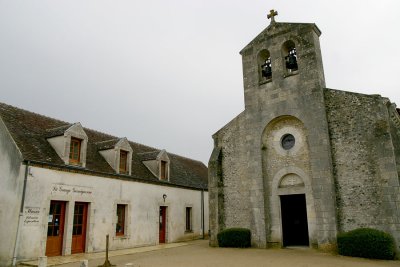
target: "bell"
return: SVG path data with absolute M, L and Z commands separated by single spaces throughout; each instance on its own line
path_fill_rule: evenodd
M 267 79 L 271 79 L 272 77 L 272 70 L 270 61 L 266 61 L 261 67 L 262 67 L 262 77 L 265 77 Z
M 297 60 L 296 55 L 295 57 L 295 52 L 292 52 L 292 50 L 286 58 L 285 56 L 286 62 L 286 68 L 292 70 L 296 70 L 298 69 Z
M 272 76 L 272 69 L 270 65 L 265 65 L 262 70 L 262 76 L 266 78 L 266 79 L 270 79 Z

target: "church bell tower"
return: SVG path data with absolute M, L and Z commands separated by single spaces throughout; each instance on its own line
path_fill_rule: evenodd
M 248 160 L 253 165 L 245 170 L 249 180 L 254 182 L 249 192 L 260 190 L 262 183 L 263 208 L 264 220 L 255 220 L 254 225 L 250 227 L 254 232 L 253 238 L 259 240 L 257 245 L 263 247 L 302 245 L 317 247 L 329 246 L 335 242 L 336 234 L 336 196 L 335 192 L 328 124 L 324 97 L 325 81 L 319 39 L 321 32 L 314 23 L 283 23 L 275 21 L 276 11 L 271 10 L 269 16 L 270 24 L 241 51 L 243 68 L 245 107 L 244 113 L 246 129 L 244 134 L 246 138 L 245 148 Z M 254 208 L 259 207 L 260 203 L 251 199 L 249 205 Z M 301 224 L 291 224 L 295 221 L 301 221 Z M 264 229 L 264 233 L 257 229 Z M 299 218 L 290 217 L 295 215 Z M 256 213 L 252 216 L 257 217 Z
M 268 16 L 271 20 L 270 25 L 245 47 L 240 53 L 242 57 L 245 100 L 245 105 L 248 109 L 273 100 L 278 101 L 280 97 L 296 97 L 296 95 L 308 95 L 325 87 L 325 83 L 319 39 L 321 32 L 315 24 L 311 23 L 281 23 L 275 21 L 276 11 L 272 10 Z

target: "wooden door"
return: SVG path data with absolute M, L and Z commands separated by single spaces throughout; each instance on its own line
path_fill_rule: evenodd
M 65 202 L 61 201 L 51 201 L 50 206 L 48 218 L 48 229 L 47 233 L 46 252 L 46 256 L 57 256 L 62 254 L 63 238 L 64 230 L 65 208 Z
M 75 202 L 74 213 L 73 225 L 72 238 L 71 253 L 84 253 L 85 251 L 86 232 L 87 226 L 87 217 L 88 203 L 80 202 Z
M 165 243 L 166 239 L 166 208 L 168 208 L 164 206 L 160 206 L 159 217 L 159 243 Z

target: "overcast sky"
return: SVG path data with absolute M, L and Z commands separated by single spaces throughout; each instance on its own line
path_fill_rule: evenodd
M 279 11 L 276 21 L 316 23 L 322 32 L 320 39 L 327 87 L 368 94 L 379 94 L 389 98 L 400 105 L 399 85 L 400 67 L 400 0 L 365 1 L 344 0 L 328 1 L 250 0 L 246 1 L 224 0 L 173 0 L 113 1 L 0 0 L 0 101 L 12 105 L 69 122 L 81 122 L 83 126 L 202 161 L 207 164 L 212 148 L 212 135 L 244 109 L 241 57 L 238 52 L 268 25 L 267 14 L 271 8 Z

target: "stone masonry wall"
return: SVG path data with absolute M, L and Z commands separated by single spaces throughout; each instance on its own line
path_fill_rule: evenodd
M 400 214 L 399 183 L 391 135 L 388 110 L 385 104 L 385 99 L 376 95 L 365 95 L 329 89 L 325 89 L 325 100 L 332 152 L 334 174 L 337 197 L 336 196 L 338 231 L 346 231 L 361 227 L 370 227 L 380 229 L 391 233 L 400 245 Z
M 396 109 L 394 104 L 391 104 L 389 101 L 388 105 L 388 109 L 390 116 L 390 131 L 392 139 L 393 146 L 394 148 L 394 152 L 396 160 L 397 169 L 399 180 L 399 184 L 400 182 L 400 116 Z
M 246 151 L 242 144 L 242 140 L 246 138 L 244 134 L 244 129 L 245 124 L 241 116 L 239 117 L 227 128 L 223 130 L 223 136 L 219 141 L 219 143 L 222 148 L 222 171 L 224 183 L 224 203 L 229 203 L 229 205 L 225 205 L 225 224 L 226 228 L 235 227 L 243 227 L 250 228 L 249 197 L 250 199 L 247 177 L 244 166 L 248 164 L 246 155 Z

